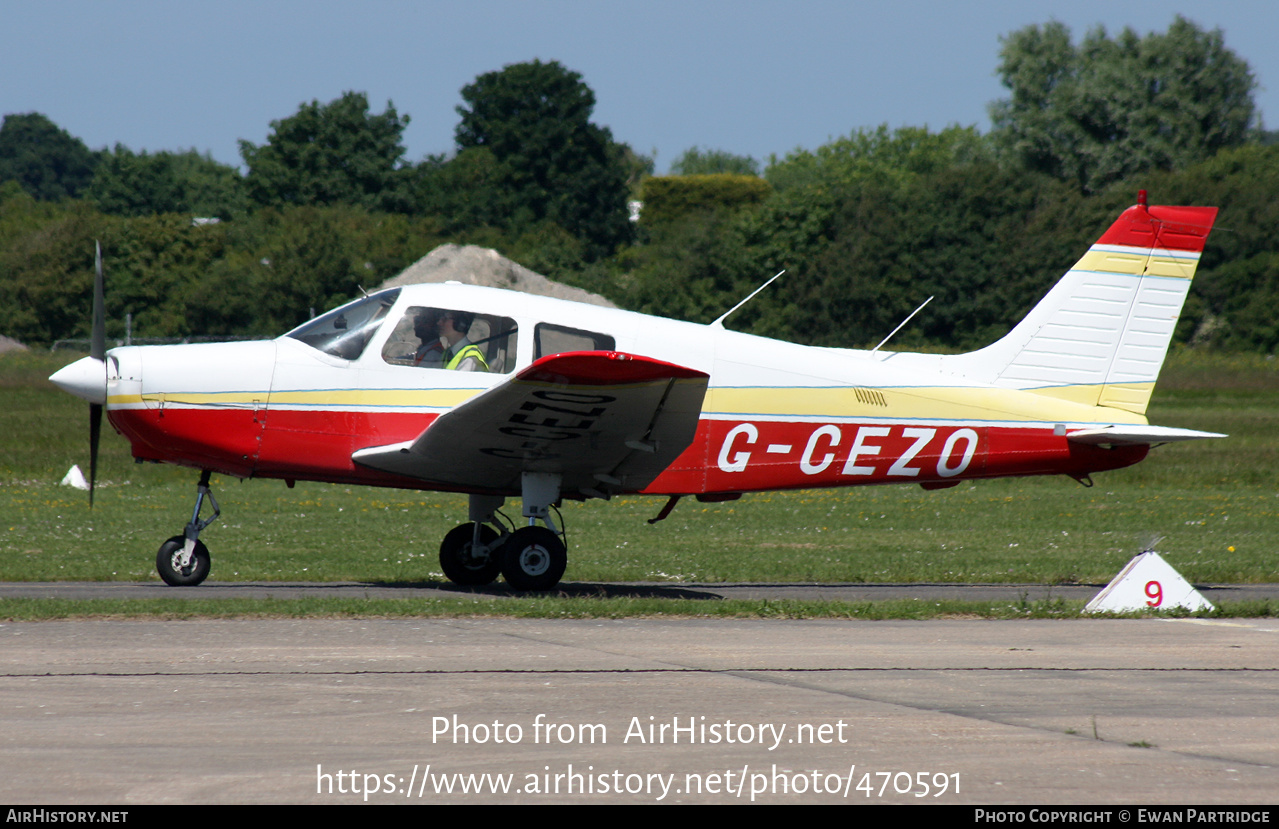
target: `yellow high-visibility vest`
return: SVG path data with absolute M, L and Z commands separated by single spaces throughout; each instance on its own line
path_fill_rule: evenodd
M 464 347 L 447 362 L 446 369 L 453 370 L 464 360 L 468 358 L 473 357 L 478 360 L 482 371 L 488 371 L 489 368 L 483 354 L 482 350 L 477 346 L 473 344 L 469 344 Z

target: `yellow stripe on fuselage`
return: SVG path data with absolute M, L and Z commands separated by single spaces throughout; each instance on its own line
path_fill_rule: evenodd
M 1155 386 L 1154 382 L 1131 382 L 1114 384 L 1052 387 L 1029 390 L 1031 393 L 1087 406 L 1099 406 L 1123 410 L 1144 415 Z
M 271 392 L 270 406 L 323 406 L 327 405 L 349 407 L 392 408 L 453 408 L 481 393 L 486 389 L 385 389 L 369 390 L 348 389 L 340 390 Z
M 960 387 L 909 387 L 876 389 L 884 405 L 858 396 L 856 387 L 741 387 L 708 389 L 703 406 L 703 415 L 724 417 L 807 418 L 831 419 L 850 418 L 986 421 L 1147 423 L 1140 414 L 1115 408 L 1091 405 L 1099 396 L 1098 386 L 1078 386 L 1024 391 L 1007 389 Z M 373 411 L 411 408 L 448 410 L 466 402 L 482 390 L 469 389 L 433 390 L 353 390 L 280 392 L 269 395 L 270 407 L 327 408 L 355 408 Z M 267 404 L 266 393 L 226 392 L 222 393 L 162 393 L 139 395 L 118 395 L 108 398 L 111 406 L 123 406 L 138 403 L 235 408 Z
M 267 392 L 238 391 L 234 392 L 170 392 L 112 395 L 108 399 L 109 405 L 116 406 L 144 403 L 153 405 L 164 404 L 217 407 L 249 407 L 255 404 L 288 407 L 322 408 L 329 407 L 383 409 L 417 408 L 428 409 L 451 409 L 480 393 L 484 389 L 370 390 L 345 389 L 330 390 Z
M 259 392 L 246 391 L 226 392 L 166 392 L 114 395 L 109 396 L 108 402 L 114 406 L 144 403 L 218 407 L 239 407 L 268 404 L 272 407 L 295 407 L 318 408 L 330 407 L 380 409 L 418 408 L 429 409 L 451 409 L 471 399 L 487 389 L 364 390 L 352 389 L 326 390 Z M 556 384 L 531 381 L 516 381 L 523 385 L 551 388 L 560 388 Z M 627 389 L 644 383 L 597 387 L 604 390 Z
M 703 407 L 703 414 L 722 417 L 819 418 L 852 418 L 977 421 L 1076 422 L 1100 422 L 1146 424 L 1146 419 L 1139 414 L 1114 408 L 1098 408 L 1073 397 L 1006 389 L 961 387 L 911 387 L 878 389 L 886 405 L 862 402 L 851 387 L 800 388 L 740 387 L 709 389 Z M 1098 394 L 1093 386 L 1093 400 Z

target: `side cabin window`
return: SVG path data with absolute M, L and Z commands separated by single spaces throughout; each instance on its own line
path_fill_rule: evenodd
M 616 351 L 615 338 L 609 335 L 545 323 L 539 323 L 535 328 L 535 340 L 534 359 L 566 352 L 587 351 Z
M 411 306 L 396 324 L 382 351 L 383 359 L 390 364 L 422 368 L 488 372 L 504 374 L 511 372 L 515 366 L 518 329 L 516 322 L 511 318 L 447 308 Z
M 296 339 L 323 352 L 347 360 L 354 360 L 360 357 L 369 342 L 380 328 L 401 290 L 397 288 L 364 297 L 321 315 L 288 332 L 286 336 Z

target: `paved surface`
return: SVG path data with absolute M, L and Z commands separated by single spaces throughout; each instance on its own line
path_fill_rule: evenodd
M 1055 598 L 1088 601 L 1106 585 L 974 584 L 831 584 L 827 583 L 771 584 L 731 583 L 697 584 L 645 583 L 561 583 L 555 592 L 570 596 L 630 596 L 690 599 L 794 599 L 832 601 L 880 601 L 896 599 L 995 601 L 1035 601 Z M 218 599 L 222 598 L 291 599 L 307 597 L 412 599 L 467 596 L 481 601 L 516 596 L 500 582 L 481 588 L 461 588 L 446 582 L 428 582 L 412 584 L 318 582 L 207 582 L 196 588 L 171 588 L 157 580 L 148 582 L 100 582 L 0 583 L 0 598 L 125 599 L 152 598 Z M 1279 584 L 1242 584 L 1238 585 L 1199 585 L 1199 590 L 1210 602 L 1232 601 L 1279 600 Z
M 90 621 L 0 624 L 0 801 L 15 803 L 330 803 L 373 802 L 750 802 L 772 802 L 1113 803 L 1273 803 L 1279 788 L 1279 620 L 1121 620 L 878 622 L 730 620 L 453 620 Z M 463 794 L 459 775 L 475 775 L 484 792 Z

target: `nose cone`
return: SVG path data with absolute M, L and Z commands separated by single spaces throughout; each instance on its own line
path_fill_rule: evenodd
M 58 371 L 48 379 L 67 392 L 95 404 L 105 404 L 107 395 L 107 374 L 105 361 L 89 357 L 85 357 Z

